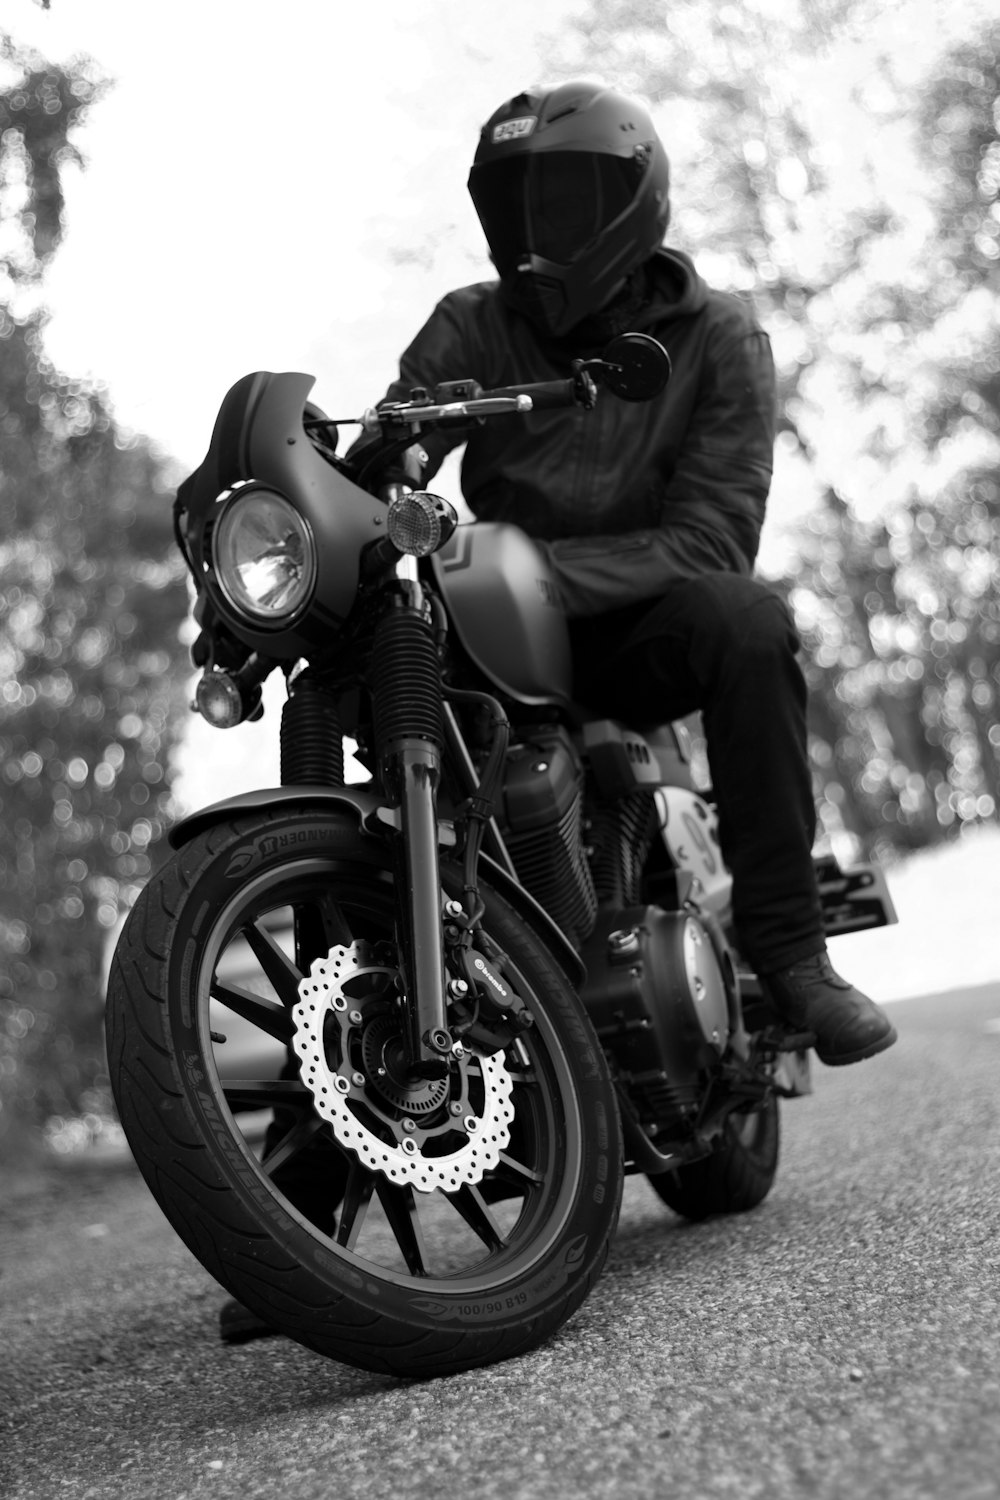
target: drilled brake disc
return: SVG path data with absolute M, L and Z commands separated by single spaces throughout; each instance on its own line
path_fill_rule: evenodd
M 447 1078 L 412 1081 L 403 1069 L 399 1014 L 386 998 L 395 994 L 396 969 L 377 961 L 370 944 L 361 939 L 347 946 L 337 946 L 314 964 L 299 986 L 299 999 L 291 1012 L 295 1027 L 293 1043 L 303 1081 L 311 1091 L 317 1112 L 328 1122 L 339 1145 L 353 1152 L 368 1169 L 424 1192 L 451 1191 L 479 1182 L 486 1172 L 496 1167 L 510 1137 L 512 1083 L 501 1053 L 485 1056 L 466 1048 L 451 1057 Z

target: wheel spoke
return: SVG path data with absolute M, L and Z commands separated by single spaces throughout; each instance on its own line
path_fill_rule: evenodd
M 417 1276 L 427 1276 L 427 1255 L 412 1186 L 396 1186 L 380 1176 L 375 1186 L 391 1229 L 410 1272 Z
M 353 934 L 340 905 L 335 899 L 331 891 L 323 891 L 312 900 L 296 905 L 294 914 L 296 959 L 304 973 L 316 959 L 325 957 L 332 947 L 350 945 Z
M 248 944 L 283 1004 L 289 1008 L 298 1001 L 299 989 L 303 976 L 299 969 L 286 955 L 260 921 L 254 921 L 241 930 Z
M 529 1063 L 521 1066 L 507 1062 L 507 1071 L 513 1085 L 518 1086 L 535 1086 L 538 1082 L 538 1076 Z
M 532 1169 L 501 1150 L 499 1157 L 498 1173 L 517 1180 L 524 1184 L 538 1184 L 544 1181 L 543 1174 Z
M 490 1250 L 499 1250 L 508 1243 L 491 1212 L 489 1207 L 476 1186 L 469 1184 L 453 1194 L 445 1195 L 466 1223 Z
M 323 1127 L 323 1122 L 317 1115 L 310 1115 L 295 1122 L 286 1134 L 261 1162 L 262 1168 L 269 1177 L 273 1177 L 275 1172 L 308 1146 Z
M 212 997 L 277 1040 L 283 1042 L 290 1041 L 294 1029 L 288 1011 L 284 1006 L 235 985 L 224 983 L 217 978 L 212 981 L 211 992 Z
M 336 1242 L 347 1250 L 353 1250 L 366 1218 L 375 1186 L 374 1177 L 362 1169 L 355 1158 L 350 1165 L 347 1184 L 340 1210 Z
M 307 1087 L 299 1081 L 287 1080 L 229 1080 L 222 1083 L 223 1094 L 230 1108 L 263 1109 L 268 1107 L 305 1108 L 311 1106 L 312 1096 Z

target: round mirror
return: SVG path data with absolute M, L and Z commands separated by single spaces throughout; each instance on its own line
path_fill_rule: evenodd
M 628 401 L 646 401 L 660 394 L 667 386 L 671 372 L 671 362 L 666 350 L 656 339 L 642 333 L 625 333 L 615 338 L 602 352 L 601 359 L 606 368 L 592 372 L 602 385 L 621 399 Z

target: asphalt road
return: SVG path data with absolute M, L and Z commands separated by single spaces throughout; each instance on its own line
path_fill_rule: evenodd
M 404 1497 L 641 1497 L 896 1500 L 992 1500 L 1000 1495 L 1000 984 L 892 1007 L 902 1038 L 885 1056 L 846 1070 L 815 1068 L 816 1094 L 785 1106 L 783 1164 L 770 1199 L 752 1215 L 688 1226 L 664 1209 L 642 1178 L 629 1179 L 621 1225 L 607 1272 L 586 1306 L 549 1345 L 517 1361 L 443 1380 L 404 1382 L 335 1365 L 281 1338 L 226 1350 L 216 1339 L 217 1287 L 180 1244 L 132 1170 L 60 1171 L 1 1206 L 0 1495 L 6 1500 L 227 1500 Z

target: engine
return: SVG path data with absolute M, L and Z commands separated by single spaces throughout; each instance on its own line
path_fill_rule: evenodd
M 505 770 L 500 820 L 507 846 L 522 883 L 577 947 L 581 945 L 593 929 L 599 902 L 583 845 L 583 768 L 567 731 L 559 725 L 545 726 L 509 749 Z
M 602 1042 L 648 1134 L 678 1131 L 693 1123 L 704 1096 L 707 1078 L 716 1070 L 739 1018 L 732 959 L 712 917 L 680 905 L 673 876 L 652 887 L 665 906 L 653 905 L 643 893 L 643 872 L 653 846 L 660 847 L 660 818 L 654 787 L 628 773 L 611 777 L 597 756 L 589 756 L 586 770 L 567 729 L 547 724 L 520 738 L 508 751 L 500 816 L 505 840 L 522 883 L 579 948 L 589 974 L 581 995 Z
M 604 1048 L 616 1063 L 618 1075 L 650 1136 L 666 1128 L 674 1132 L 693 1122 L 704 1093 L 706 1079 L 717 1067 L 738 1018 L 732 961 L 710 922 L 689 910 L 668 911 L 656 906 L 638 906 L 620 909 L 610 933 L 602 922 L 582 952 L 589 973 L 582 997 Z

